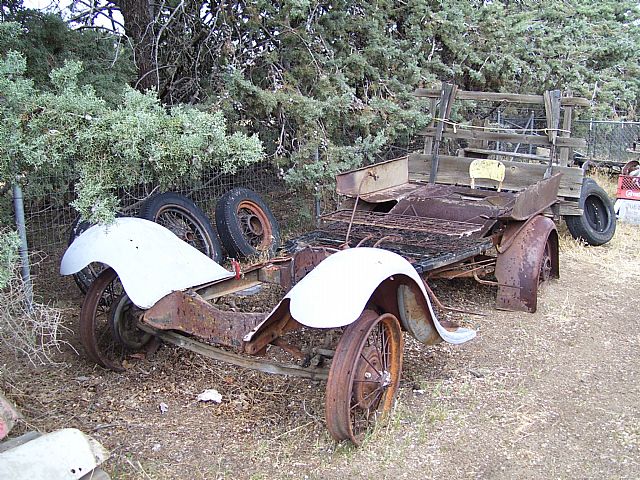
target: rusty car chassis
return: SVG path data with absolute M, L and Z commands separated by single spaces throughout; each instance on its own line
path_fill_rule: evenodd
M 497 308 L 535 312 L 539 282 L 558 276 L 558 239 L 554 222 L 547 216 L 556 201 L 560 175 L 551 176 L 517 193 L 422 182 L 388 181 L 389 176 L 406 168 L 406 160 L 400 159 L 349 172 L 338 177 L 338 191 L 351 199 L 347 207 L 324 217 L 322 227 L 288 241 L 275 258 L 248 266 L 241 272 L 228 272 L 177 238 L 164 235 L 161 227 L 141 219 L 118 219 L 113 227 L 93 227 L 76 239 L 63 258 L 61 272 L 67 275 L 97 260 L 110 266 L 94 282 L 85 297 L 80 318 L 80 336 L 88 358 L 107 369 L 123 370 L 136 352 L 149 351 L 161 340 L 228 363 L 267 372 L 327 381 L 325 410 L 327 426 L 333 438 L 359 444 L 376 421 L 391 409 L 399 384 L 402 365 L 403 336 L 405 332 L 427 345 L 443 341 L 458 344 L 472 339 L 476 332 L 438 320 L 432 306 L 427 279 L 468 277 L 497 286 Z M 264 284 L 277 284 L 288 293 L 270 313 L 245 313 L 224 309 L 216 300 Z M 153 282 L 167 283 L 155 297 L 143 297 Z M 164 254 L 145 260 L 147 245 L 158 245 Z M 159 272 L 139 282 L 135 276 L 153 267 Z M 194 285 L 174 283 L 187 279 L 193 273 Z M 196 272 L 201 265 L 211 269 L 203 276 Z M 121 261 L 127 250 L 135 253 Z

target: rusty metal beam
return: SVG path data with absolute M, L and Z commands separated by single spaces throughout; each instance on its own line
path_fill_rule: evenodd
M 157 336 L 165 342 L 181 347 L 210 358 L 221 361 L 241 367 L 266 373 L 282 375 L 288 375 L 315 380 L 326 380 L 328 377 L 328 369 L 324 369 L 311 367 L 304 368 L 294 364 L 282 364 L 250 358 L 242 355 L 226 351 L 185 336 L 176 332 L 170 332 L 158 331 L 141 323 L 140 328 L 141 328 Z
M 220 310 L 212 305 L 195 293 L 190 291 L 184 292 L 178 291 L 167 295 L 144 313 L 142 322 L 158 330 L 177 330 L 217 344 L 242 349 L 244 335 L 265 319 L 266 313 L 246 313 Z

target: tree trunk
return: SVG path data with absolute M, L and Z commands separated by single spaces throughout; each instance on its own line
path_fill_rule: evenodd
M 152 88 L 159 90 L 159 78 L 155 55 L 155 24 L 151 5 L 149 0 L 115 0 L 114 2 L 119 8 L 124 20 L 125 29 L 125 33 L 132 43 L 135 63 L 138 70 L 138 79 L 135 86 L 138 90 L 143 91 Z

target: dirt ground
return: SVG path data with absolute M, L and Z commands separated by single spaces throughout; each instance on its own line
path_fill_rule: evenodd
M 5 355 L 0 367 L 0 387 L 19 407 L 26 417 L 14 431 L 16 435 L 30 429 L 49 431 L 64 427 L 77 427 L 102 442 L 113 454 L 104 467 L 114 479 L 186 479 L 491 478 L 634 479 L 640 477 L 640 318 L 638 305 L 639 229 L 622 225 L 611 245 L 588 249 L 563 236 L 560 279 L 545 286 L 535 315 L 493 310 L 495 289 L 464 281 L 434 284 L 436 293 L 445 303 L 483 312 L 485 316 L 462 315 L 457 318 L 478 330 L 478 337 L 464 346 L 441 345 L 427 348 L 409 339 L 405 348 L 403 379 L 391 420 L 378 428 L 359 449 L 332 441 L 324 425 L 324 383 L 256 373 L 224 364 L 166 345 L 151 358 L 138 362 L 122 375 L 106 371 L 87 362 L 73 334 L 64 334 L 69 344 L 56 358 L 61 364 L 36 370 Z M 77 326 L 79 296 L 70 282 L 60 287 L 57 306 L 64 308 L 66 325 L 73 331 Z M 224 397 L 220 405 L 198 402 L 195 396 L 209 388 L 216 388 Z

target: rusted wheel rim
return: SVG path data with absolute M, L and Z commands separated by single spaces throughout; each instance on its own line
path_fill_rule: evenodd
M 205 254 L 211 256 L 207 232 L 198 223 L 194 222 L 192 214 L 186 209 L 182 208 L 178 205 L 169 205 L 160 209 L 156 215 L 155 222 L 163 226 L 172 232 L 179 238 Z
M 543 253 L 540 271 L 539 282 L 540 283 L 548 281 L 552 275 L 552 262 L 551 251 L 550 247 L 549 240 L 547 240 Z
M 359 363 L 357 363 L 353 388 L 353 402 L 358 408 L 366 410 L 371 409 L 377 409 L 381 395 L 383 386 L 381 381 L 383 376 L 389 377 L 385 370 L 381 353 L 378 349 L 371 346 L 366 346 L 360 355 Z
M 123 294 L 123 288 L 114 270 L 109 268 L 99 275 L 88 290 L 83 303 L 80 315 L 80 338 L 88 357 L 96 363 L 104 367 L 117 371 L 123 370 L 122 361 L 125 351 L 124 346 L 119 342 L 115 342 L 110 317 L 110 306 Z
M 266 250 L 271 246 L 273 235 L 270 221 L 266 214 L 260 206 L 254 202 L 249 200 L 244 200 L 238 204 L 237 211 L 237 216 L 239 224 L 242 230 L 243 235 L 249 244 L 257 250 Z
M 331 367 L 327 387 L 326 413 L 327 427 L 334 438 L 339 441 L 348 440 L 359 446 L 369 430 L 391 410 L 398 387 L 402 364 L 402 335 L 398 320 L 391 314 L 378 315 L 371 311 L 365 311 L 357 321 L 346 329 L 338 345 Z
M 142 349 L 151 339 L 152 335 L 139 329 L 136 325 L 137 317 L 141 312 L 129 299 L 125 292 L 112 304 L 110 315 L 111 325 L 114 337 L 114 342 L 120 343 L 128 350 L 134 351 Z
M 150 338 L 145 338 L 142 333 L 135 343 L 132 328 L 136 325 L 133 316 L 136 311 L 124 293 L 124 289 L 114 269 L 108 268 L 99 275 L 88 290 L 83 303 L 80 315 L 80 338 L 88 357 L 98 365 L 116 371 L 124 370 L 123 360 L 129 353 L 140 349 L 137 343 L 141 342 L 148 343 Z M 124 321 L 133 322 L 130 327 L 124 327 Z M 117 336 L 115 332 L 115 323 L 119 323 Z M 121 340 L 122 337 L 127 338 L 126 343 Z M 114 311 L 118 318 L 115 322 Z

